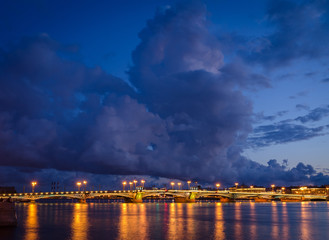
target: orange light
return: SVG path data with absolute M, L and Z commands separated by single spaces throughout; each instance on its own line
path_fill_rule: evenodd
M 192 181 L 187 181 L 188 184 L 192 183 L 190 182 Z
M 171 185 L 174 186 L 176 184 L 173 182 L 171 182 Z
M 216 187 L 219 188 L 220 186 L 219 182 L 218 184 L 217 182 Z
M 251 185 L 250 188 L 253 188 L 253 185 Z
M 81 184 L 81 182 L 77 182 L 77 186 L 80 186 Z
M 87 183 L 88 182 L 84 180 L 83 183 L 84 184 L 86 185 Z
M 145 180 L 141 180 L 141 183 L 145 183 Z
M 128 183 L 125 181 L 121 183 L 124 185 L 126 185 Z

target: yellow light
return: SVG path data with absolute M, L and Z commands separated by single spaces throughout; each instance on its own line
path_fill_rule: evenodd
M 36 184 L 38 183 L 34 181 L 30 184 L 32 184 L 32 186 L 38 185 Z
M 236 186 L 238 186 L 240 184 L 236 182 L 235 185 Z
M 255 186 L 251 185 L 250 188 L 253 188 Z
M 216 187 L 220 187 L 220 184 L 218 183 L 217 182 Z
M 137 182 L 137 180 L 132 181 L 136 184 Z
M 77 186 L 80 186 L 81 184 L 81 182 L 77 182 Z
M 127 184 L 125 180 L 124 182 L 121 183 L 124 185 L 126 185 Z
M 192 183 L 190 182 L 192 181 L 187 181 L 188 184 Z
M 87 183 L 88 182 L 84 180 L 83 182 L 86 186 Z
M 145 181 L 143 180 L 141 180 L 141 183 L 145 183 Z
M 283 190 L 285 190 L 285 187 L 280 188 Z
M 273 184 L 270 186 L 273 188 L 276 186 Z
M 171 185 L 174 186 L 176 184 L 173 182 L 171 182 Z
M 134 182 L 129 182 L 130 185 L 134 184 L 132 183 Z
M 180 182 L 176 184 L 178 184 L 180 187 L 181 183 Z

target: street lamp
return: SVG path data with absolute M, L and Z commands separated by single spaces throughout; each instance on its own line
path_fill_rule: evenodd
M 251 185 L 250 188 L 253 188 L 255 186 Z
M 218 183 L 216 184 L 217 190 L 218 192 L 220 185 L 219 183 Z
M 191 181 L 187 181 L 188 187 L 189 190 L 190 188 Z
M 173 182 L 171 182 L 172 189 L 173 191 L 175 183 Z
M 136 190 L 136 186 L 137 180 L 135 180 L 133 181 L 135 186 L 135 190 Z
M 144 186 L 145 180 L 141 180 L 142 186 L 144 190 Z
M 274 191 L 275 185 L 273 184 L 271 185 L 272 191 L 273 193 Z
M 36 181 L 32 181 L 34 182 L 31 182 L 32 186 L 32 191 L 34 194 L 34 189 L 36 184 L 37 186 L 37 182 Z
M 237 190 L 239 183 L 236 182 L 235 184 L 236 188 L 236 190 Z
M 125 181 L 122 182 L 123 186 L 123 192 L 125 189 L 125 185 L 128 183 Z
M 129 182 L 130 188 L 130 190 L 132 190 L 133 182 Z
M 281 189 L 283 194 L 284 192 L 285 194 L 285 187 L 283 187 Z
M 181 182 L 176 183 L 178 184 L 179 190 L 181 189 Z
M 81 182 L 77 182 L 78 190 L 79 192 L 80 190 Z
M 85 180 L 83 181 L 84 187 L 84 191 L 86 191 L 86 187 L 87 181 Z

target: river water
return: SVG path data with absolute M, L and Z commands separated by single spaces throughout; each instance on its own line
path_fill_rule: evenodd
M 285 239 L 289 240 L 298 239 L 304 240 L 329 239 L 329 202 L 294 202 L 289 203 L 273 202 L 264 203 L 244 202 L 229 203 L 209 202 L 185 203 L 159 202 L 151 202 L 138 204 L 114 202 L 108 203 L 91 202 L 86 204 L 56 202 L 58 203 L 20 203 L 16 204 L 18 223 L 17 228 L 0 228 L 0 239 L 29 240 L 43 239 L 48 240 L 54 239 L 59 240 L 71 239 L 75 240 L 96 239 L 178 239 L 221 239 L 235 239 L 239 240 L 246 239 Z

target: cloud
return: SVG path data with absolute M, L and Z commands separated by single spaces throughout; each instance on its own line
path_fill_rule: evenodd
M 298 110 L 309 110 L 309 106 L 308 106 L 304 104 L 297 104 L 296 107 Z
M 197 3 L 182 4 L 159 10 L 140 33 L 140 43 L 132 53 L 133 62 L 128 74 L 130 83 L 106 73 L 98 67 L 90 68 L 77 60 L 77 49 L 73 49 L 44 36 L 23 39 L 18 43 L 0 53 L 0 154 L 2 173 L 8 168 L 12 178 L 23 171 L 25 177 L 19 180 L 24 181 L 30 176 L 36 175 L 48 181 L 62 174 L 65 179 L 79 177 L 82 172 L 97 181 L 101 178 L 118 182 L 121 175 L 133 175 L 150 176 L 150 179 L 164 178 L 159 182 L 169 178 L 186 180 L 191 178 L 208 183 L 219 181 L 226 185 L 240 179 L 248 183 L 266 183 L 275 179 L 280 182 L 290 174 L 296 177 L 289 177 L 295 182 L 310 181 L 310 172 L 301 167 L 296 166 L 295 175 L 271 160 L 267 167 L 241 156 L 247 138 L 252 129 L 253 114 L 251 101 L 243 94 L 243 90 L 270 86 L 268 79 L 250 70 L 240 61 L 224 64 L 220 41 L 209 32 L 205 5 Z M 257 129 L 255 138 L 249 138 L 256 146 L 305 139 L 322 134 L 322 128 L 307 128 L 297 125 L 282 124 L 262 126 Z M 106 178 L 106 174 L 111 174 L 114 178 Z M 270 174 L 271 178 L 265 179 Z
M 324 83 L 328 83 L 329 82 L 329 78 L 326 78 L 321 81 Z
M 309 139 L 315 137 L 324 135 L 326 127 L 324 126 L 316 127 L 312 128 L 300 125 L 292 124 L 284 121 L 276 124 L 268 125 L 263 125 L 255 128 L 253 133 L 248 139 L 250 145 L 254 147 L 262 147 L 269 146 L 273 144 L 279 144 L 298 141 Z
M 275 29 L 272 33 L 266 36 L 262 36 L 258 38 L 249 40 L 249 44 L 255 47 L 250 47 L 239 51 L 241 55 L 249 62 L 258 63 L 269 68 L 273 68 L 286 65 L 294 60 L 302 58 L 311 59 L 315 59 L 321 57 L 327 57 L 329 49 L 326 43 L 329 41 L 329 34 L 327 30 L 329 26 L 329 6 L 328 1 L 306 1 L 274 0 L 269 3 L 266 20 L 269 26 Z
M 322 107 L 316 108 L 310 111 L 307 115 L 298 117 L 294 120 L 299 121 L 302 123 L 313 122 L 319 121 L 325 117 L 329 115 L 329 106 L 325 106 L 327 107 Z

